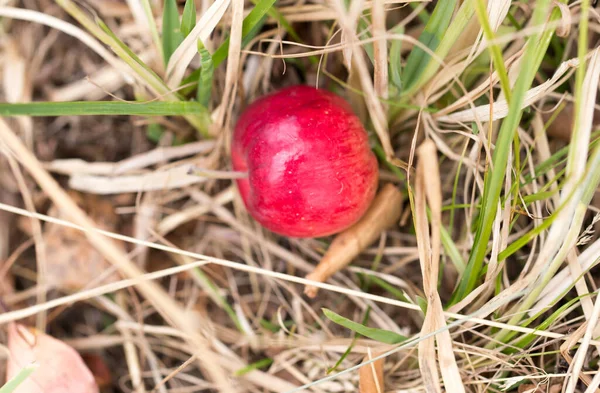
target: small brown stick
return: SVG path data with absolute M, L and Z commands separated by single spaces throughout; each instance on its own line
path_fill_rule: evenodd
M 356 223 L 336 236 L 325 255 L 313 272 L 307 275 L 307 279 L 320 282 L 324 282 L 335 273 L 346 266 L 361 252 L 371 244 L 387 229 L 399 221 L 402 211 L 402 193 L 392 184 L 386 184 L 379 193 L 363 217 Z M 306 286 L 304 293 L 312 299 L 316 296 L 318 289 L 312 286 Z
M 385 358 L 382 358 L 363 366 L 359 370 L 359 393 L 384 393 L 384 380 L 383 367 Z M 369 354 L 365 356 L 364 361 L 368 361 L 372 359 L 373 355 L 372 356 L 369 350 Z

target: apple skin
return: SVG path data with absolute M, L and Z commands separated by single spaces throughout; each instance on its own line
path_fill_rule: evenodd
M 263 97 L 251 104 L 240 117 L 234 131 L 231 149 L 233 169 L 237 171 L 248 172 L 248 177 L 236 180 L 242 198 L 251 216 L 266 228 L 276 233 L 291 237 L 321 237 L 342 231 L 356 222 L 365 212 L 375 196 L 378 180 L 378 162 L 369 145 L 367 133 L 347 102 L 335 94 L 307 86 L 300 85 L 287 88 Z

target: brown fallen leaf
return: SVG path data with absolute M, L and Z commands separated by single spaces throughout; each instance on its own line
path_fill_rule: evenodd
M 385 391 L 384 386 L 384 378 L 383 369 L 385 357 L 363 366 L 359 370 L 359 393 L 382 393 Z M 365 362 L 378 355 L 369 356 L 368 354 L 364 359 Z
M 76 351 L 61 341 L 34 329 L 18 324 L 11 323 L 8 328 L 8 347 L 10 354 L 7 364 L 7 380 L 18 374 L 21 369 L 35 362 L 39 366 L 28 378 L 15 389 L 12 393 L 97 393 L 98 389 L 93 375 L 85 365 L 82 359 Z
M 79 230 L 55 224 L 46 224 L 44 232 L 44 237 L 47 255 L 46 279 L 49 284 L 60 289 L 71 291 L 78 290 L 88 285 L 95 280 L 97 285 L 118 281 L 119 277 L 116 273 L 110 274 L 110 266 L 103 257 L 89 242 L 84 232 Z M 112 204 L 107 200 L 91 195 L 82 196 L 73 192 L 71 195 L 76 202 L 93 217 L 99 229 L 115 232 L 117 228 L 118 217 L 114 212 Z M 49 212 L 52 217 L 64 218 L 63 214 L 52 207 Z

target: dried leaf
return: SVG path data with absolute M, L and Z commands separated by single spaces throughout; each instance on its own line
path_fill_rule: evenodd
M 35 362 L 39 367 L 22 383 L 12 393 L 97 393 L 98 389 L 93 376 L 76 351 L 61 341 L 36 330 L 17 324 L 10 324 L 8 330 L 8 347 L 10 355 L 7 365 L 7 380 L 18 374 L 21 369 Z
M 436 148 L 434 142 L 428 139 L 418 149 L 419 161 L 417 167 L 417 175 L 415 193 L 415 225 L 419 255 L 423 277 L 423 286 L 427 301 L 427 308 L 424 322 L 421 331 L 422 336 L 446 326 L 441 300 L 437 289 L 438 283 L 441 241 L 441 209 L 442 205 L 440 175 Z M 452 339 L 447 329 L 434 336 L 419 342 L 419 364 L 425 383 L 426 392 L 440 392 L 441 388 L 439 384 L 434 341 L 438 343 L 437 358 L 442 377 L 446 390 L 457 392 L 465 392 L 460 373 L 454 354 Z M 427 203 L 431 212 L 431 225 L 427 219 Z
M 89 285 L 92 281 L 101 279 L 104 284 L 117 281 L 119 277 L 116 273 L 110 274 L 110 266 L 103 257 L 89 242 L 85 234 L 79 230 L 55 224 L 49 224 L 45 227 L 44 236 L 47 253 L 47 272 L 46 279 L 49 284 L 62 289 L 71 290 L 77 290 Z M 96 220 L 99 229 L 116 232 L 117 217 L 110 202 L 91 195 L 83 197 L 73 193 L 73 198 Z M 50 215 L 60 218 L 66 218 L 60 213 L 51 208 Z
M 385 358 L 382 358 L 364 366 L 359 369 L 359 393 L 382 393 L 385 391 L 384 386 L 384 380 L 383 367 Z M 366 356 L 364 360 L 365 361 L 372 359 L 375 355 L 371 356 Z

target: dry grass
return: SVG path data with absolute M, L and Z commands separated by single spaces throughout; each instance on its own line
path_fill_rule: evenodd
M 587 2 L 488 1 L 487 12 L 489 31 L 481 31 L 472 0 L 457 3 L 434 48 L 417 39 L 426 28 L 424 16 L 435 20 L 434 8 L 445 2 L 369 1 L 278 1 L 257 34 L 246 42 L 242 22 L 255 4 L 238 0 L 197 1 L 198 23 L 165 64 L 160 41 L 163 3 L 154 1 L 7 0 L 1 5 L 0 66 L 3 102 L 120 100 L 149 102 L 181 100 L 182 81 L 201 65 L 197 55 L 198 38 L 212 54 L 229 38 L 224 62 L 215 68 L 209 107 L 211 124 L 207 126 L 199 115 L 143 117 L 95 116 L 16 117 L 0 119 L 0 300 L 9 309 L 0 316 L 0 325 L 15 321 L 37 326 L 84 354 L 97 355 L 112 373 L 103 390 L 133 392 L 334 392 L 355 391 L 368 392 L 593 392 L 599 390 L 600 337 L 597 264 L 600 260 L 600 150 L 597 144 L 600 105 L 596 96 L 600 77 L 600 12 Z M 306 280 L 334 242 L 328 239 L 288 239 L 271 234 L 250 219 L 230 179 L 229 138 L 237 117 L 250 101 L 274 89 L 301 82 L 331 89 L 347 98 L 368 128 L 380 159 L 381 185 L 391 183 L 409 197 L 393 199 L 404 206 L 391 206 L 395 224 L 385 232 L 353 233 L 352 265 L 325 278 Z M 46 251 L 50 223 L 81 234 L 77 246 L 64 241 L 65 255 L 75 248 L 95 253 L 107 261 L 106 274 L 68 289 L 49 279 L 61 265 L 60 256 Z M 432 59 L 411 71 L 422 74 L 411 83 L 398 86 L 392 56 L 398 56 L 405 74 L 415 50 Z M 361 325 L 379 329 L 381 340 L 370 339 L 327 319 L 323 307 Z M 106 231 L 102 215 L 77 205 L 93 196 L 107 204 L 118 218 L 114 230 Z M 483 249 L 482 267 L 460 297 L 460 280 L 473 272 L 478 249 Z M 493 201 L 489 240 L 478 235 L 489 211 L 479 211 Z M 525 112 L 515 120 L 514 135 L 503 144 L 504 125 L 512 121 L 520 107 Z M 530 70 L 534 83 L 521 83 L 537 58 L 541 67 Z M 304 287 L 320 288 L 315 299 L 304 296 Z M 507 165 L 498 167 L 494 151 L 504 152 Z M 555 16 L 536 14 L 548 3 Z M 114 32 L 114 37 L 98 26 L 98 17 Z M 162 130 L 151 142 L 147 131 Z M 489 198 L 495 186 L 500 199 Z M 405 341 L 388 341 L 403 334 Z M 85 257 L 77 268 L 87 269 Z

